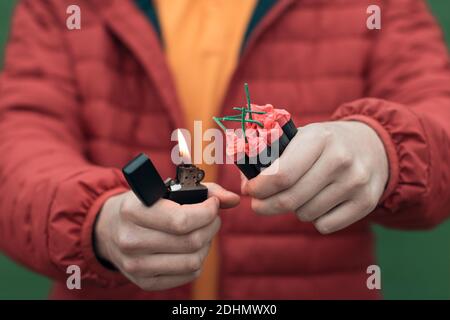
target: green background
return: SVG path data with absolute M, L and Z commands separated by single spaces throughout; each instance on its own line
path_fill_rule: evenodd
M 385 299 L 450 299 L 450 220 L 432 231 L 416 232 L 405 232 L 390 230 L 379 227 L 375 227 L 377 238 L 377 256 L 382 272 L 382 289 Z M 28 271 L 24 268 L 12 262 L 0 254 L 0 299 L 45 299 L 50 289 L 50 280 Z M 431 7 L 442 25 L 446 34 L 447 42 L 450 47 L 450 0 L 430 0 Z M 0 55 L 3 51 L 3 47 L 8 35 L 9 19 L 15 0 L 0 0 Z

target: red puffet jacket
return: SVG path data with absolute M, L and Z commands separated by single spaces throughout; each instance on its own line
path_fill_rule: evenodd
M 251 212 L 249 199 L 243 198 L 241 205 L 224 215 L 220 239 L 220 297 L 229 299 L 264 298 L 377 298 L 380 293 L 366 289 L 367 267 L 375 262 L 370 224 L 374 222 L 395 228 L 418 229 L 433 227 L 450 214 L 450 76 L 448 55 L 439 29 L 422 0 L 369 1 L 361 0 L 280 0 L 256 27 L 245 48 L 223 104 L 227 108 L 243 103 L 242 83 L 250 82 L 254 103 L 268 103 L 289 109 L 298 125 L 333 119 L 352 119 L 364 122 L 375 129 L 383 141 L 389 158 L 390 176 L 386 192 L 378 208 L 364 220 L 338 233 L 323 237 L 309 224 L 300 222 L 292 215 L 261 217 Z M 92 249 L 92 229 L 97 213 L 107 197 L 128 190 L 119 168 L 140 151 L 148 153 L 163 176 L 173 175 L 170 134 L 175 128 L 184 126 L 182 113 L 159 39 L 148 20 L 130 0 L 77 0 L 82 10 L 82 30 L 69 31 L 66 27 L 66 10 L 73 0 L 26 0 L 19 3 L 16 11 L 0 84 L 0 248 L 13 259 L 57 281 L 51 297 L 77 299 L 106 298 L 190 298 L 190 285 L 161 292 L 144 292 L 116 272 L 104 268 L 96 259 Z M 221 166 L 219 183 L 239 193 L 239 173 L 234 165 Z M 66 290 L 66 268 L 74 263 L 82 269 L 82 290 Z M 368 30 L 366 9 L 372 3 L 382 7 L 382 30 Z

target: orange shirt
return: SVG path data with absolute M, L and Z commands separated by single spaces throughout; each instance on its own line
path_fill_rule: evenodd
M 238 62 L 239 52 L 245 32 L 256 4 L 256 0 L 156 0 L 155 4 L 161 26 L 167 60 L 173 76 L 178 95 L 187 119 L 188 129 L 192 132 L 194 120 L 202 120 L 203 131 L 213 126 L 212 117 L 217 114 L 232 74 Z M 193 294 L 194 299 L 214 299 L 217 295 L 217 273 L 219 265 L 219 260 L 216 241 L 214 241 L 204 267 L 203 273 L 194 285 Z M 213 181 L 216 177 L 216 171 L 214 166 L 202 165 L 208 181 Z

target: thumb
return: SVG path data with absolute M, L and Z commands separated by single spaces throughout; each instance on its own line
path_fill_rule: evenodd
M 204 183 L 205 187 L 206 185 L 208 189 L 208 197 L 215 197 L 219 199 L 220 204 L 220 208 L 224 209 L 231 208 L 236 206 L 240 203 L 240 199 L 239 195 L 225 189 L 219 185 L 215 183 Z
M 243 173 L 240 173 L 241 179 L 241 194 L 244 195 L 248 195 L 248 193 L 246 191 L 246 186 L 248 182 L 248 180 Z

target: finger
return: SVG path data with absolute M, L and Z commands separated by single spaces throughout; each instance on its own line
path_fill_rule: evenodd
M 128 258 L 123 261 L 121 268 L 125 272 L 134 276 L 143 278 L 148 277 L 152 277 L 164 275 L 181 275 L 195 272 L 200 270 L 207 255 L 211 244 L 208 244 L 195 253 L 185 254 L 154 254 L 138 257 Z
M 308 171 L 319 158 L 325 146 L 326 139 L 321 139 L 312 133 L 317 133 L 317 130 L 309 130 L 302 134 L 302 131 L 299 132 L 286 148 L 282 155 L 256 177 L 248 181 L 245 187 L 245 191 L 254 198 L 263 199 L 273 195 L 290 187 L 301 177 Z
M 358 204 L 353 201 L 346 201 L 318 219 L 313 223 L 318 231 L 323 234 L 327 234 L 335 232 L 345 228 L 354 223 L 360 220 L 366 216 L 369 212 L 364 211 Z
M 230 208 L 234 207 L 238 205 L 240 201 L 240 199 L 239 195 L 225 189 L 221 186 L 215 183 L 204 183 L 206 187 L 207 185 L 208 191 L 208 197 L 217 197 L 219 200 L 220 204 L 220 208 L 227 209 L 225 208 Z
M 191 282 L 198 278 L 201 272 L 200 270 L 196 272 L 184 275 L 166 276 L 161 276 L 144 279 L 139 281 L 138 286 L 147 291 L 157 291 L 169 289 L 181 286 Z
M 337 177 L 336 169 L 338 169 L 337 164 L 331 163 L 330 158 L 326 151 L 325 151 L 315 163 L 312 168 L 305 173 L 290 189 L 282 191 L 270 197 L 261 200 L 259 199 L 252 199 L 252 207 L 255 212 L 260 214 L 269 215 L 284 213 L 296 210 L 323 190 L 328 185 L 332 183 Z
M 248 182 L 248 180 L 242 172 L 240 173 L 241 183 L 241 194 L 244 195 L 249 195 L 246 192 L 246 185 Z
M 118 237 L 118 244 L 122 253 L 133 256 L 147 254 L 170 253 L 193 253 L 198 251 L 212 241 L 216 233 L 219 231 L 221 223 L 220 217 L 217 216 L 212 223 L 202 228 L 196 230 L 186 235 L 175 235 L 160 231 L 136 226 L 129 232 L 124 232 L 124 234 Z
M 219 207 L 219 201 L 217 197 L 212 197 L 199 204 L 185 205 L 180 205 L 169 200 L 163 199 L 158 200 L 152 207 L 148 208 L 139 203 L 129 208 L 122 208 L 122 214 L 128 219 L 139 226 L 178 235 L 183 234 L 187 234 L 195 230 L 210 224 L 217 216 Z
M 308 222 L 315 220 L 349 198 L 349 195 L 347 190 L 343 184 L 337 182 L 331 184 L 326 187 L 315 196 L 297 209 L 296 213 L 300 220 Z

